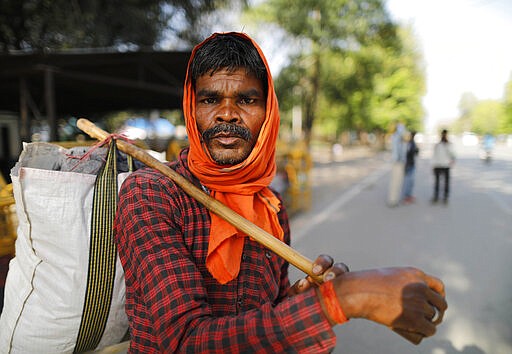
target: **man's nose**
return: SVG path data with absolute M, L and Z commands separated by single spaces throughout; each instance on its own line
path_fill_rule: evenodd
M 237 122 L 240 118 L 240 113 L 238 108 L 235 102 L 231 99 L 224 99 L 221 103 L 217 112 L 216 119 L 218 121 L 233 123 Z

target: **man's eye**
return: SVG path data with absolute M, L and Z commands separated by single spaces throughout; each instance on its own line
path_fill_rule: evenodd
M 243 104 L 253 104 L 256 100 L 254 98 L 246 97 L 242 97 L 241 99 L 240 97 L 240 102 Z
M 217 99 L 214 97 L 207 97 L 202 99 L 199 101 L 205 104 L 213 104 L 217 102 Z

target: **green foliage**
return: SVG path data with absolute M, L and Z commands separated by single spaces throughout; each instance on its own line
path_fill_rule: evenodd
M 496 100 L 484 100 L 477 103 L 475 108 L 471 114 L 471 120 L 472 126 L 471 130 L 477 134 L 482 135 L 488 133 L 495 135 L 500 133 L 500 122 L 503 122 L 503 116 L 504 112 L 502 103 Z
M 494 135 L 499 134 L 512 134 L 512 79 L 507 82 L 502 100 L 478 100 L 474 94 L 468 92 L 463 94 L 460 100 L 459 106 L 460 114 L 459 118 L 455 121 L 452 127 L 454 132 L 472 131 L 478 134 L 483 134 L 490 133 Z
M 281 71 L 276 81 L 281 110 L 288 110 L 299 103 L 302 107 L 305 133 L 308 140 L 314 125 L 316 131 L 339 134 L 347 130 L 369 131 L 386 129 L 390 122 L 399 119 L 405 121 L 411 129 L 421 130 L 423 112 L 421 98 L 425 91 L 424 76 L 420 56 L 415 46 L 415 40 L 408 30 L 399 30 L 389 17 L 381 0 L 305 0 L 298 6 L 291 0 L 269 0 L 250 10 L 250 15 L 260 21 L 274 24 L 285 30 L 290 38 L 288 42 L 296 44 L 295 51 L 289 59 L 289 65 Z
M 503 121 L 500 127 L 502 132 L 512 134 L 512 74 L 511 78 L 506 84 L 504 96 L 504 114 Z
M 293 37 L 305 39 L 328 47 L 344 49 L 354 46 L 356 47 L 373 41 L 385 46 L 396 45 L 395 38 L 395 26 L 390 20 L 388 14 L 384 11 L 382 0 L 304 0 L 300 2 L 300 7 L 294 0 L 268 0 L 263 2 L 257 7 L 250 10 L 252 17 L 264 22 L 276 23 Z
M 415 41 L 409 29 L 405 28 L 400 30 L 400 35 L 403 45 L 402 49 L 399 53 L 395 54 L 386 49 L 374 51 L 374 56 L 378 58 L 381 64 L 380 72 L 375 73 L 373 78 L 374 82 L 372 99 L 371 104 L 373 121 L 378 128 L 383 129 L 388 126 L 393 122 L 398 120 L 404 122 L 407 128 L 419 131 L 422 129 L 422 120 L 424 113 L 421 103 L 421 99 L 425 92 L 425 76 L 422 65 L 422 60 L 421 56 L 414 45 Z
M 132 0 L 128 1 L 118 0 L 107 1 L 103 0 L 5 0 L 0 3 L 0 51 L 6 51 L 16 49 L 42 50 L 53 49 L 111 47 L 134 49 L 145 47 L 156 47 L 163 36 L 173 35 L 196 44 L 198 40 L 197 35 L 202 36 L 201 32 L 192 30 L 206 14 L 227 3 L 227 1 L 201 0 L 190 1 L 170 0 Z

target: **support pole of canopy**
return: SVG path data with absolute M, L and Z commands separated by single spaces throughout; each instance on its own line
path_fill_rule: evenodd
M 23 142 L 30 142 L 30 124 L 28 114 L 28 92 L 27 81 L 25 77 L 20 77 L 19 87 L 20 91 L 20 113 L 19 130 L 20 140 Z
M 57 124 L 56 114 L 55 107 L 55 95 L 54 78 L 54 74 L 51 68 L 45 68 L 44 75 L 45 104 L 46 111 L 46 115 L 50 129 L 50 141 L 58 141 Z

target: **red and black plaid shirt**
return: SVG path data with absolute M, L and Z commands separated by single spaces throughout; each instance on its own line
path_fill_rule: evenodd
M 238 277 L 224 285 L 219 284 L 209 273 L 205 264 L 208 246 L 210 220 L 209 211 L 166 177 L 154 170 L 143 169 L 133 173 L 121 187 L 119 207 L 115 226 L 117 246 L 126 277 L 126 310 L 129 318 L 131 339 L 130 352 L 144 353 L 171 352 L 204 353 L 208 352 L 229 353 L 254 353 L 258 352 L 279 353 L 307 352 L 316 353 L 331 351 L 335 345 L 335 335 L 323 313 L 314 290 L 289 298 L 285 296 L 289 286 L 287 262 L 249 238 L 246 239 L 240 270 Z M 180 161 L 171 165 L 176 171 L 201 188 L 200 182 L 187 169 L 187 149 L 181 152 Z M 287 243 L 290 239 L 287 215 L 284 209 L 279 215 Z

